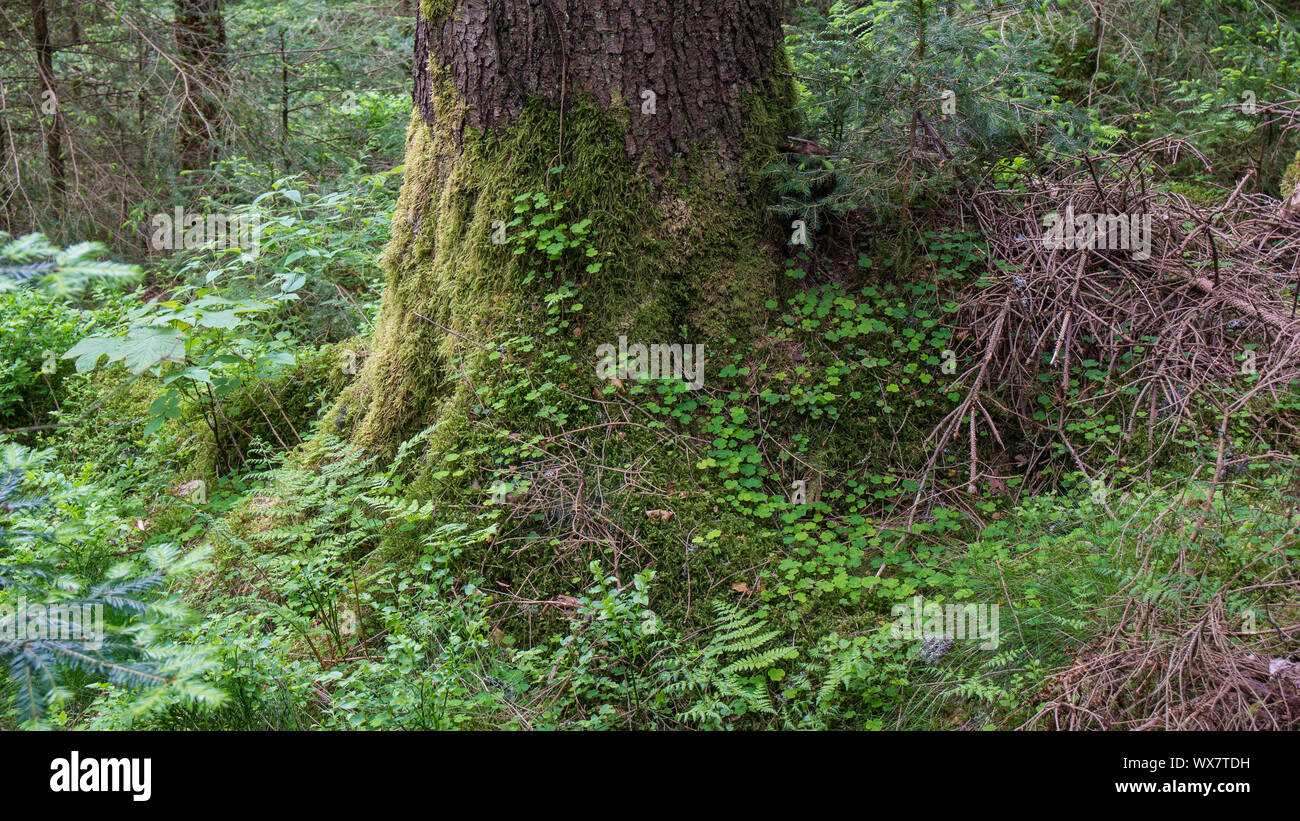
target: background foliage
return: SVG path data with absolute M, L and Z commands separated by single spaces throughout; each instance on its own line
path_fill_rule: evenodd
M 0 727 L 220 729 L 485 728 L 919 729 L 1078 726 L 1283 727 L 1289 690 L 1247 660 L 1294 657 L 1299 606 L 1293 392 L 1226 430 L 1214 430 L 1209 397 L 1192 397 L 1166 452 L 1146 453 L 1112 416 L 1071 417 L 1052 444 L 970 436 L 988 468 L 967 483 L 964 439 L 939 447 L 929 433 L 963 402 L 945 362 L 979 356 L 978 339 L 958 319 L 1001 271 L 990 239 L 962 214 L 963 197 L 977 191 L 1024 197 L 1063 163 L 1173 135 L 1190 147 L 1162 168 L 1161 189 L 1216 206 L 1250 170 L 1249 195 L 1272 208 L 1296 180 L 1297 11 L 1250 0 L 793 2 L 786 34 L 804 125 L 768 176 L 782 221 L 805 220 L 812 242 L 789 250 L 777 297 L 765 303 L 754 339 L 710 341 L 708 385 L 695 393 L 670 380 L 592 384 L 580 337 L 592 288 L 556 273 L 558 259 L 580 258 L 595 277 L 609 241 L 555 192 L 515 190 L 510 252 L 527 258 L 538 309 L 496 338 L 468 340 L 453 378 L 468 385 L 460 413 L 415 434 L 383 462 L 350 446 L 335 399 L 365 361 L 382 282 L 378 263 L 401 180 L 413 9 L 407 3 L 224 2 L 222 60 L 194 63 L 169 36 L 177 9 L 170 2 L 46 2 L 54 77 L 41 77 L 32 8 L 0 13 L 0 166 L 0 601 L 106 601 L 111 639 L 98 657 L 71 658 L 62 646 L 0 641 Z M 894 634 L 892 609 L 919 596 L 936 603 L 1001 605 L 1001 644 L 908 641 Z M 260 253 L 202 247 L 166 254 L 147 246 L 150 216 L 177 207 L 258 218 Z M 1182 670 L 1195 685 L 1183 711 L 1145 674 L 1188 634 L 1217 649 Z M 1064 388 L 1124 398 L 1128 386 L 1094 360 Z M 208 110 L 201 168 L 186 168 L 186 111 Z M 1070 452 L 1073 447 L 1108 452 L 1106 497 Z M 956 492 L 926 495 L 916 470 L 933 457 L 935 479 Z M 59 115 L 41 114 L 42 92 L 52 83 Z M 1246 693 L 1239 704 L 1204 699 L 1227 688 Z M 1083 719 L 1070 704 L 1105 704 Z

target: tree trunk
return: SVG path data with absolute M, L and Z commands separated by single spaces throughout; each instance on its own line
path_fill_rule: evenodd
M 225 35 L 220 0 L 175 0 L 175 37 L 184 75 L 182 110 L 178 146 L 181 168 L 185 170 L 205 170 L 214 157 L 212 148 L 220 139 L 221 89 L 224 85 Z
M 36 51 L 36 60 L 42 86 L 41 113 L 49 112 L 50 120 L 49 129 L 45 134 L 46 151 L 51 183 L 51 203 L 55 211 L 62 209 L 67 190 L 62 141 L 62 122 L 55 90 L 53 63 L 54 49 L 50 39 L 47 10 L 45 0 L 33 0 L 33 40 Z
M 467 126 L 482 131 L 516 122 L 531 97 L 556 109 L 582 94 L 591 94 L 603 109 L 631 109 L 626 130 L 626 149 L 634 161 L 652 153 L 651 172 L 661 172 L 668 157 L 715 148 L 733 162 L 739 161 L 744 135 L 741 94 L 772 74 L 781 36 L 780 2 L 691 2 L 687 0 L 591 0 L 573 3 L 513 0 L 493 10 L 487 2 L 462 2 L 436 21 L 418 20 L 415 99 L 426 124 L 437 122 L 432 77 L 443 71 L 464 107 L 458 110 L 454 129 L 457 139 Z
M 579 338 L 582 357 L 621 334 L 650 343 L 703 342 L 751 324 L 775 286 L 778 228 L 769 218 L 762 174 L 793 130 L 794 96 L 782 43 L 781 0 L 424 0 L 417 22 L 413 114 L 407 141 L 406 176 L 384 261 L 388 279 L 370 358 L 332 420 L 359 441 L 385 450 L 440 416 L 458 392 L 447 379 L 460 371 L 459 358 L 481 348 L 499 332 L 540 331 L 548 292 L 569 279 L 580 292 L 585 311 L 563 335 Z M 518 195 L 544 191 L 565 202 L 564 221 L 588 219 L 601 268 L 589 270 L 590 259 L 562 262 L 554 280 L 534 282 L 526 257 L 502 237 Z
M 11 234 L 15 233 L 13 225 L 14 198 L 17 194 L 17 157 L 13 155 L 10 147 L 12 143 L 8 118 L 7 91 L 3 76 L 0 76 L 0 231 Z M 14 165 L 12 171 L 10 165 Z

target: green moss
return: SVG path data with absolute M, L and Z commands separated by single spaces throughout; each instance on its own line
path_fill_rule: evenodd
M 134 378 L 120 368 L 97 372 L 78 384 L 64 408 L 66 418 L 76 418 L 88 413 L 101 424 L 78 425 L 65 431 L 58 441 L 70 454 L 109 473 L 121 465 L 123 450 L 152 450 L 161 474 L 174 473 L 177 481 L 214 475 L 241 464 L 251 442 L 256 438 L 283 452 L 293 448 L 309 435 L 320 407 L 343 388 L 348 378 L 342 368 L 345 349 L 358 347 L 354 343 L 300 352 L 297 365 L 267 380 L 247 379 L 241 389 L 221 399 L 220 411 L 224 433 L 229 436 L 223 449 L 217 447 L 199 406 L 189 405 L 180 417 L 169 420 L 148 439 L 143 434 L 151 406 L 164 389 L 159 380 L 148 376 Z M 219 463 L 223 453 L 227 463 Z
M 744 95 L 745 138 L 739 168 L 703 147 L 668 170 L 657 183 L 627 156 L 625 134 L 632 103 L 619 101 L 606 110 L 590 97 L 570 101 L 561 126 L 558 112 L 534 101 L 510 127 L 486 133 L 458 129 L 461 112 L 450 82 L 431 64 L 433 126 L 415 111 L 407 132 L 406 177 L 383 260 L 387 280 L 378 323 L 362 373 L 327 415 L 321 433 L 349 438 L 374 452 L 390 455 L 414 433 L 436 426 L 420 446 L 419 466 L 403 488 L 412 499 L 437 499 L 436 524 L 474 521 L 485 514 L 487 489 L 500 469 L 521 461 L 513 442 L 596 426 L 565 441 L 598 453 L 605 466 L 641 465 L 645 486 L 593 488 L 594 476 L 580 480 L 592 495 L 578 508 L 526 519 L 536 530 L 522 552 L 472 551 L 457 572 L 487 579 L 529 599 L 574 595 L 590 561 L 660 569 L 665 613 L 684 601 L 703 601 L 690 616 L 708 621 L 708 591 L 756 583 L 754 570 L 779 542 L 773 530 L 716 502 L 728 493 L 717 480 L 699 477 L 687 441 L 635 428 L 620 432 L 601 429 L 603 406 L 585 400 L 608 386 L 595 378 L 596 347 L 624 336 L 649 343 L 704 343 L 709 361 L 720 361 L 730 338 L 751 342 L 779 277 L 778 241 L 786 235 L 767 210 L 763 174 L 794 127 L 794 88 L 787 78 L 775 78 Z M 559 262 L 549 278 L 529 276 L 537 257 L 491 241 L 495 221 L 511 222 L 518 194 L 540 192 L 565 203 L 564 221 L 588 220 L 597 256 Z M 544 298 L 564 281 L 572 281 L 583 310 L 551 317 Z M 590 518 L 603 515 L 636 538 L 636 546 L 593 539 Z M 409 558 L 419 545 L 419 532 L 393 533 L 382 552 L 389 559 Z M 507 344 L 501 361 L 495 349 L 510 337 L 526 337 L 527 354 Z M 703 524 L 724 534 L 701 545 L 691 544 Z M 666 522 L 646 516 L 659 508 L 675 512 Z M 594 276 L 585 270 L 593 258 L 603 266 Z M 545 398 L 523 398 L 540 387 Z
M 279 449 L 288 450 L 306 438 L 322 404 L 339 392 L 346 383 L 347 344 L 324 347 L 318 351 L 299 351 L 297 365 L 268 380 L 254 380 L 246 383 L 243 389 L 222 402 L 222 411 L 235 433 L 235 440 L 241 450 L 245 450 L 253 439 L 259 439 Z
M 421 0 L 420 12 L 423 18 L 431 24 L 438 24 L 448 15 L 454 10 L 455 0 Z
M 408 132 L 406 181 L 394 216 L 391 240 L 383 258 L 388 278 L 373 347 L 376 353 L 361 379 L 343 397 L 334 419 L 347 423 L 335 429 L 370 447 L 391 452 L 398 442 L 443 416 L 454 393 L 470 388 L 454 378 L 467 362 L 485 354 L 478 346 L 504 329 L 539 332 L 545 289 L 525 285 L 527 266 L 507 248 L 490 243 L 495 220 L 510 221 L 516 194 L 544 190 L 569 202 L 565 213 L 590 220 L 603 269 L 596 277 L 585 274 L 585 262 L 558 273 L 554 281 L 571 280 L 580 288 L 585 320 L 572 332 L 588 342 L 593 361 L 595 347 L 622 334 L 655 342 L 700 341 L 713 345 L 731 336 L 743 336 L 759 316 L 776 280 L 775 227 L 764 207 L 760 176 L 792 123 L 793 89 L 788 80 L 774 79 L 746 95 L 747 135 L 742 169 L 726 167 L 704 150 L 679 163 L 660 188 L 635 168 L 623 149 L 626 110 L 604 110 L 589 98 L 570 105 L 561 130 L 558 113 L 541 104 L 530 104 L 515 124 L 494 133 L 457 132 L 458 105 L 449 83 L 432 64 L 434 128 L 414 113 Z M 563 158 L 563 174 L 548 173 Z
M 1095 73 L 1103 72 L 1110 76 L 1116 69 L 1114 55 L 1103 50 L 1100 55 L 1097 41 L 1090 37 L 1078 36 L 1070 39 L 1058 39 L 1051 43 L 1051 56 L 1047 59 L 1046 66 L 1055 79 L 1058 92 L 1062 97 L 1078 103 L 1087 99 Z
M 101 471 L 111 471 L 122 461 L 121 452 L 128 447 L 135 448 L 141 440 L 148 409 L 159 392 L 157 381 L 147 377 L 134 379 L 123 369 L 106 369 L 93 372 L 75 384 L 63 409 L 66 418 L 77 419 L 85 415 L 96 420 L 97 424 L 71 426 L 58 440 L 64 458 L 94 465 Z M 170 446 L 166 449 L 176 461 L 189 460 L 199 432 L 190 430 L 177 420 L 166 424 L 158 437 L 165 437 Z
M 1300 151 L 1298 151 L 1293 161 L 1284 174 L 1281 190 L 1281 196 L 1285 199 L 1300 186 Z

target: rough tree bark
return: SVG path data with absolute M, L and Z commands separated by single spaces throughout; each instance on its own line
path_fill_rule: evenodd
M 635 114 L 628 122 L 625 147 L 634 160 L 652 153 L 649 171 L 662 171 L 665 159 L 701 149 L 716 149 L 732 162 L 739 162 L 744 134 L 741 92 L 754 88 L 773 71 L 773 59 L 780 42 L 780 2 L 692 2 L 681 0 L 592 0 L 564 3 L 517 0 L 500 4 L 461 2 L 434 23 L 422 17 L 417 24 L 415 100 L 426 123 L 433 124 L 437 118 L 432 80 L 436 71 L 444 70 L 464 108 L 457 112 L 456 136 L 468 126 L 482 131 L 516 122 L 531 97 L 558 108 L 568 97 L 588 93 L 606 110 L 631 104 Z
M 10 234 L 14 233 L 12 218 L 18 177 L 16 166 L 12 171 L 10 167 L 17 159 L 13 154 L 10 147 L 12 143 L 8 118 L 7 93 L 3 78 L 0 76 L 0 230 Z
M 45 135 L 46 152 L 51 184 L 51 202 L 56 210 L 62 209 L 67 189 L 62 138 L 63 124 L 57 102 L 53 66 L 54 48 L 51 41 L 45 0 L 33 0 L 32 8 L 33 20 L 33 40 L 36 51 L 36 61 L 42 88 L 41 106 L 52 106 L 49 128 Z
M 382 450 L 446 412 L 455 390 L 446 386 L 457 356 L 502 328 L 526 328 L 541 304 L 513 256 L 489 240 L 518 194 L 545 189 L 569 202 L 566 214 L 591 220 L 604 267 L 595 277 L 572 271 L 589 307 L 581 334 L 592 348 L 625 332 L 652 342 L 703 341 L 753 321 L 775 281 L 778 228 L 768 218 L 762 172 L 793 131 L 794 98 L 782 42 L 780 0 L 424 0 L 417 23 L 413 118 L 408 132 L 405 180 L 385 257 L 388 280 L 371 354 L 333 419 L 334 427 Z M 682 327 L 697 339 L 680 340 Z
M 225 32 L 220 0 L 175 0 L 175 37 L 179 54 L 184 64 L 186 97 L 183 101 L 177 148 L 183 170 L 204 170 L 213 158 L 212 146 L 220 139 L 221 90 L 224 84 Z

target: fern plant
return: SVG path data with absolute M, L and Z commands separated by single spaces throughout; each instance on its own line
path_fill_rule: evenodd
M 164 628 L 186 616 L 177 599 L 164 591 L 170 577 L 193 569 L 206 558 L 200 550 L 184 556 L 171 544 L 147 550 L 150 568 L 142 573 L 128 563 L 110 569 L 105 580 L 92 586 L 53 570 L 46 563 L 22 561 L 15 547 L 24 540 L 54 542 L 49 532 L 14 526 L 14 513 L 36 513 L 49 504 L 48 498 L 20 496 L 24 466 L 39 462 L 43 457 L 11 444 L 3 451 L 5 469 L 0 475 L 0 588 L 0 708 L 0 727 L 9 716 L 25 726 L 40 726 L 51 706 L 67 700 L 77 687 L 99 681 L 139 693 L 135 708 L 140 714 L 180 700 L 209 705 L 221 701 L 221 693 L 201 680 L 211 665 L 202 649 L 163 642 Z
M 107 250 L 101 243 L 83 242 L 61 250 L 40 233 L 32 233 L 13 239 L 6 233 L 0 231 L 0 291 L 26 286 L 43 288 L 61 297 L 72 296 L 83 292 L 91 283 L 108 282 L 124 283 L 138 279 L 141 270 L 137 266 L 99 259 Z
M 785 676 L 778 663 L 795 657 L 799 653 L 796 647 L 773 644 L 781 631 L 768 629 L 766 621 L 757 614 L 723 601 L 715 601 L 714 608 L 713 636 L 708 644 L 696 651 L 693 658 L 669 661 L 676 669 L 665 670 L 666 693 L 692 700 L 691 706 L 678 715 L 679 720 L 709 729 L 721 728 L 728 719 L 753 713 L 776 714 L 769 690 L 769 681 L 777 681 Z

